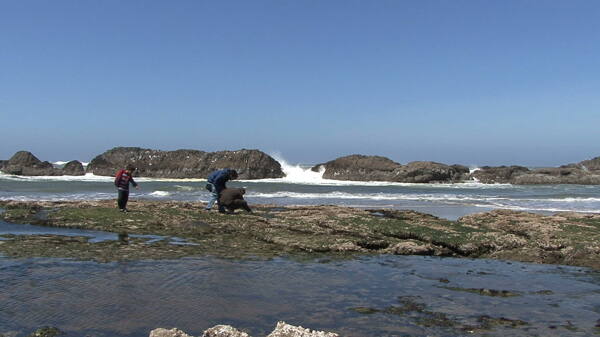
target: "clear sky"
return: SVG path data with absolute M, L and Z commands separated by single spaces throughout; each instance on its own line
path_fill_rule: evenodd
M 57 0 L 0 0 L 0 159 L 8 159 L 18 150 L 29 150 L 42 160 L 88 160 L 114 146 L 136 146 L 161 150 L 190 149 L 213 151 L 246 148 L 281 154 L 290 163 L 318 163 L 351 154 L 382 155 L 401 163 L 425 159 L 450 164 L 555 166 L 600 156 L 600 0 L 514 1 L 296 0 L 249 1 Z

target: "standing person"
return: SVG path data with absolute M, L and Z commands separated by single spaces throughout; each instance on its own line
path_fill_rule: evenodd
M 129 165 L 124 169 L 118 171 L 115 177 L 115 185 L 118 189 L 118 198 L 117 200 L 118 206 L 121 212 L 128 212 L 126 206 L 128 201 L 129 195 L 129 185 L 131 184 L 137 189 L 139 189 L 138 184 L 134 181 L 133 176 L 133 172 L 136 170 L 134 166 Z
M 207 188 L 211 193 L 211 198 L 206 206 L 205 210 L 210 211 L 212 208 L 215 202 L 217 202 L 219 212 L 225 213 L 225 209 L 223 205 L 219 202 L 221 191 L 225 189 L 227 181 L 237 179 L 238 175 L 236 170 L 225 168 L 227 169 L 218 170 L 213 172 L 208 176 L 207 181 Z

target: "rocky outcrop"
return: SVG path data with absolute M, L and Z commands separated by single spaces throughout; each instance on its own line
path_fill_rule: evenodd
M 43 162 L 36 157 L 31 152 L 23 151 L 19 151 L 10 158 L 3 167 L 2 171 L 8 174 L 32 176 L 45 176 L 62 175 L 61 171 L 57 169 L 49 162 L 45 161 Z
M 240 179 L 282 178 L 284 174 L 279 163 L 271 157 L 261 151 L 244 149 L 235 151 L 206 152 L 195 150 L 187 150 L 165 151 L 146 149 L 135 147 L 116 147 L 94 158 L 87 167 L 87 172 L 97 175 L 112 176 L 118 170 L 130 164 L 134 165 L 137 169 L 137 175 L 145 177 L 168 178 L 204 178 L 215 169 L 230 168 L 237 170 Z
M 342 157 L 328 162 L 316 165 L 312 169 L 312 171 L 319 172 L 322 167 L 326 168 L 322 177 L 326 179 L 342 180 L 365 181 L 387 181 L 392 175 L 394 170 L 400 167 L 401 165 L 385 157 L 377 156 L 353 155 Z
M 482 183 L 490 184 L 497 183 L 509 183 L 518 176 L 529 172 L 528 168 L 521 166 L 502 166 L 496 167 L 484 166 L 470 174 L 470 178 L 478 181 Z
M 593 172 L 577 167 L 561 167 L 559 168 L 548 168 L 532 170 L 530 173 L 516 176 L 510 182 L 514 184 L 572 184 L 593 185 L 600 184 L 600 172 Z
M 63 175 L 67 175 L 76 176 L 85 175 L 85 170 L 82 163 L 76 160 L 74 160 L 66 163 L 62 169 L 62 173 Z
M 442 182 L 458 182 L 464 179 L 469 170 L 467 167 L 459 165 L 454 165 L 450 166 L 434 162 L 416 161 L 418 162 L 412 162 L 402 166 L 393 172 L 395 173 L 397 182 L 419 183 Z
M 360 181 L 384 181 L 408 183 L 456 182 L 466 177 L 469 171 L 467 167 L 459 165 L 455 165 L 451 166 L 435 162 L 417 161 L 402 165 L 391 160 L 385 157 L 377 156 L 352 155 L 341 157 L 325 163 L 314 166 L 312 170 L 318 172 L 322 167 L 326 168 L 322 177 L 326 179 Z
M 586 171 L 596 171 L 595 174 L 600 174 L 600 157 L 595 157 L 595 158 L 588 160 L 583 161 L 575 165 Z
M 510 166 L 490 167 L 486 166 L 473 172 L 470 176 L 473 179 L 483 183 L 506 183 L 522 185 L 541 184 L 574 184 L 593 185 L 600 184 L 600 170 L 595 170 L 596 166 L 596 159 L 575 164 L 566 165 L 556 168 L 543 168 L 531 170 L 525 167 L 519 166 Z M 593 168 L 589 169 L 586 164 Z
M 42 161 L 30 152 L 26 151 L 19 151 L 13 155 L 9 161 L 0 161 L 0 170 L 8 174 L 28 176 L 48 176 L 71 175 L 73 176 L 84 175 L 85 171 L 82 164 L 78 161 L 74 160 L 69 162 L 62 168 L 57 168 L 51 163 L 47 161 Z
M 290 325 L 284 322 L 278 322 L 276 328 L 266 337 L 339 337 L 339 335 L 335 333 L 319 331 L 315 331 L 297 326 Z M 240 331 L 235 328 L 228 325 L 218 325 L 205 331 L 202 335 L 202 337 L 251 337 L 247 333 Z M 178 329 L 174 328 L 169 330 L 161 328 L 150 331 L 150 337 L 193 337 Z

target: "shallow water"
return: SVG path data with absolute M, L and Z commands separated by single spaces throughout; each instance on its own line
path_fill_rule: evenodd
M 175 260 L 107 263 L 81 262 L 62 259 L 18 259 L 0 258 L 0 333 L 17 332 L 24 335 L 43 325 L 55 326 L 73 336 L 148 336 L 150 330 L 159 327 L 177 327 L 192 335 L 201 335 L 202 331 L 217 324 L 230 324 L 257 337 L 269 334 L 278 320 L 315 329 L 334 331 L 343 336 L 458 336 L 467 334 L 459 328 L 466 324 L 475 325 L 480 315 L 524 321 L 529 324 L 518 328 L 502 327 L 474 335 L 489 336 L 588 336 L 598 332 L 594 326 L 600 317 L 600 273 L 583 268 L 515 263 L 499 261 L 407 256 L 380 256 L 338 261 L 319 259 L 303 262 L 282 258 L 265 261 L 238 261 L 206 257 Z M 405 299 L 424 305 L 427 312 L 442 313 L 457 323 L 455 327 L 424 326 L 423 320 L 428 313 L 411 312 L 401 315 L 383 312 L 387 307 L 398 306 Z M 491 297 L 456 289 L 482 288 L 513 291 L 518 297 Z M 352 308 L 372 308 L 374 313 L 360 313 Z
M 97 243 L 105 241 L 117 241 L 119 234 L 110 232 L 101 231 L 70 228 L 53 227 L 32 225 L 28 224 L 13 224 L 0 220 L 0 240 L 7 240 L 2 236 L 7 234 L 18 235 L 53 235 L 77 237 L 88 237 L 88 242 Z M 186 242 L 186 240 L 178 237 L 168 237 L 156 235 L 148 235 L 128 234 L 130 237 L 146 239 L 146 243 L 152 243 L 157 241 L 166 240 L 171 244 L 194 244 Z

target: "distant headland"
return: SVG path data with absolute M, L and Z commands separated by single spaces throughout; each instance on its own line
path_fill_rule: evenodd
M 281 178 L 285 176 L 280 163 L 264 152 L 254 149 L 245 149 L 230 151 L 207 152 L 187 149 L 168 151 L 155 150 L 136 147 L 116 147 L 94 157 L 86 168 L 81 162 L 74 160 L 59 168 L 47 161 L 42 161 L 29 151 L 18 151 L 9 160 L 0 160 L 0 171 L 12 175 L 37 176 L 84 175 L 88 173 L 103 176 L 113 176 L 117 170 L 131 163 L 137 168 L 137 175 L 154 178 L 204 178 L 214 170 L 226 167 L 237 169 L 240 179 L 249 180 L 254 179 Z M 458 183 L 472 181 L 488 184 L 499 183 L 506 183 L 522 185 L 541 184 L 571 184 L 600 185 L 600 157 L 555 167 L 534 169 L 516 165 L 491 167 L 486 166 L 473 170 L 463 165 L 450 165 L 427 161 L 418 161 L 402 164 L 385 157 L 354 154 L 342 157 L 313 166 L 312 171 L 323 172 L 323 179 L 358 181 L 377 181 L 407 183 Z

